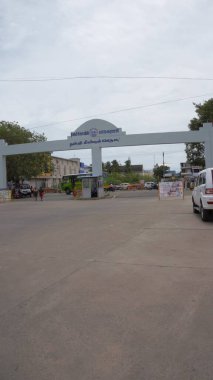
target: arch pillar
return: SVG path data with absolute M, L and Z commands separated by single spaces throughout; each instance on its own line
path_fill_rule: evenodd
M 93 176 L 102 176 L 102 151 L 101 147 L 97 146 L 92 148 L 92 170 Z
M 0 155 L 0 189 L 4 189 L 7 188 L 7 182 L 6 165 L 6 156 Z
M 205 148 L 205 155 L 204 153 L 205 161 L 205 166 L 206 168 L 213 167 L 213 123 L 204 123 L 203 125 L 203 129 L 205 136 L 204 144 Z

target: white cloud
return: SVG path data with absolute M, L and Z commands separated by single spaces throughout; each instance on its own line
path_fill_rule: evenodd
M 133 2 L 116 0 L 105 2 L 94 0 L 27 0 L 11 0 L 9 5 L 8 0 L 2 0 L 0 7 L 1 20 L 0 39 L 0 59 L 1 78 L 30 78 L 85 75 L 126 75 L 212 77 L 212 20 L 213 2 L 205 0 L 172 1 L 166 0 L 137 0 Z M 89 80 L 54 82 L 1 83 L 0 104 L 1 120 L 15 120 L 29 128 L 53 121 L 72 120 L 84 116 L 108 112 L 125 108 L 155 103 L 168 100 L 188 97 L 208 93 L 209 95 L 194 99 L 195 102 L 201 102 L 211 97 L 212 82 L 195 81 L 143 80 Z M 181 102 L 171 103 L 119 113 L 110 114 L 103 117 L 129 133 L 139 133 L 180 130 L 186 130 L 188 122 L 194 115 L 193 99 Z M 110 154 L 124 162 L 130 153 L 134 162 L 143 160 L 149 167 L 153 165 L 153 154 L 158 155 L 158 149 L 176 151 L 176 147 L 140 147 L 145 153 L 141 157 L 136 149 L 106 151 L 105 155 L 109 160 Z M 36 131 L 44 132 L 50 140 L 64 138 L 85 120 L 74 121 L 74 122 L 42 127 Z M 176 166 L 185 159 L 184 148 L 181 145 L 182 153 L 171 154 L 171 165 Z M 90 161 L 88 153 L 77 152 L 80 154 Z M 73 152 L 66 152 L 68 157 Z

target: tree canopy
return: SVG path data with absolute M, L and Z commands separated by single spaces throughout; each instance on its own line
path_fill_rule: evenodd
M 103 170 L 108 171 L 106 172 L 111 173 L 111 165 L 110 161 L 108 161 L 104 164 L 103 165 Z
M 118 161 L 114 159 L 111 163 L 111 172 L 115 173 L 119 173 L 120 171 L 120 169 Z
M 197 130 L 203 126 L 203 123 L 209 122 L 213 122 L 213 98 L 212 98 L 202 103 L 204 104 L 199 104 L 193 103 L 195 107 L 195 111 L 197 115 L 197 116 L 190 120 L 190 122 L 188 126 L 190 130 L 195 131 L 193 130 Z M 204 148 L 204 144 L 200 143 L 187 143 L 185 151 L 186 151 L 187 159 L 188 162 L 193 165 L 198 165 L 204 167 L 205 167 Z
M 42 173 L 49 172 L 51 171 L 51 157 L 50 153 L 33 153 L 31 154 L 23 154 L 11 156 L 8 156 L 6 160 L 7 168 L 7 179 L 17 182 L 24 179 L 29 179 Z M 12 122 L 0 121 L 0 139 L 4 139 L 8 144 L 8 145 L 15 144 L 30 143 L 46 141 L 46 137 L 42 134 L 35 133 L 28 130 L 22 127 L 16 122 Z
M 131 168 L 131 160 L 129 159 L 125 161 L 125 172 L 127 173 L 131 173 L 132 169 Z
M 155 177 L 157 181 L 160 181 L 162 177 L 163 179 L 165 172 L 169 170 L 171 168 L 165 165 L 160 165 L 160 166 L 157 164 L 156 164 L 153 170 L 154 177 Z

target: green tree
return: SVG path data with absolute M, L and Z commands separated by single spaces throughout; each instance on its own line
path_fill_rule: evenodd
M 166 171 L 170 169 L 171 168 L 165 165 L 160 165 L 160 166 L 157 164 L 156 164 L 153 170 L 154 177 L 155 177 L 157 181 L 160 181 L 163 177 Z
M 105 170 L 109 173 L 111 173 L 111 164 L 108 160 L 104 165 L 104 170 Z
M 190 130 L 194 131 L 197 130 L 203 126 L 203 123 L 208 122 L 213 122 L 213 98 L 212 98 L 202 103 L 204 104 L 197 104 L 193 103 L 195 107 L 195 111 L 198 117 L 192 118 L 188 126 Z M 204 167 L 205 167 L 204 148 L 204 144 L 200 143 L 188 143 L 187 142 L 185 151 L 187 156 L 187 162 L 188 162 L 193 165 L 198 165 Z
M 129 159 L 125 161 L 125 172 L 127 173 L 131 173 L 132 169 L 131 171 L 131 160 Z
M 7 163 L 7 176 L 8 180 L 12 180 L 16 182 L 25 179 L 29 179 L 42 173 L 48 172 L 52 171 L 51 157 L 50 153 L 33 153 L 31 154 L 23 154 L 11 156 L 7 156 L 6 165 Z M 34 133 L 18 125 L 18 123 L 12 122 L 0 121 L 0 139 L 4 139 L 9 145 L 16 144 L 30 143 L 46 141 L 44 134 L 40 134 Z
M 119 164 L 117 160 L 113 160 L 111 163 L 111 172 L 116 173 L 114 172 L 119 173 L 120 171 L 120 169 Z

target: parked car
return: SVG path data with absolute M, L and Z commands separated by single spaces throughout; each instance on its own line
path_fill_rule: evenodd
M 122 188 L 120 184 L 118 185 L 114 185 L 115 190 L 122 190 Z
M 152 182 L 145 182 L 144 187 L 144 189 L 148 189 L 151 190 L 152 188 Z
M 30 185 L 26 184 L 23 184 L 19 186 L 19 189 L 20 197 L 31 197 L 32 193 Z
M 206 221 L 208 220 L 211 213 L 213 213 L 213 168 L 208 168 L 206 169 L 201 171 L 198 175 L 196 179 L 194 188 L 192 192 L 192 196 L 193 212 L 196 213 L 200 213 L 202 221 Z
M 158 183 L 154 182 L 153 183 L 153 187 L 151 188 L 155 189 L 158 189 Z
M 119 185 L 121 190 L 128 190 L 128 188 L 130 184 L 128 183 L 122 183 Z
M 144 189 L 150 189 L 148 190 L 154 189 L 158 189 L 158 184 L 155 182 L 146 182 L 144 185 Z

